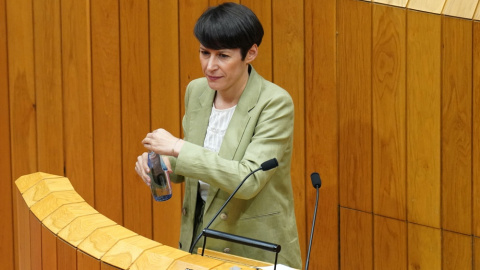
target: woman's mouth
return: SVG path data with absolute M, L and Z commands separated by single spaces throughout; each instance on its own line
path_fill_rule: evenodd
M 213 76 L 207 75 L 208 80 L 211 81 L 215 81 L 221 78 L 221 76 Z

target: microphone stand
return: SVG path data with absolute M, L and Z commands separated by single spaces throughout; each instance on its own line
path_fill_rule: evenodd
M 228 198 L 222 206 L 211 220 L 201 233 L 200 233 L 192 244 L 189 251 L 192 254 L 195 246 L 203 235 L 204 235 L 206 229 L 208 229 L 221 212 L 222 211 L 237 192 L 243 184 L 251 175 L 260 170 L 262 170 L 262 167 L 260 167 L 255 170 L 249 173 Z
M 314 213 L 310 239 L 306 262 L 305 270 L 308 270 L 309 265 L 309 261 L 312 243 L 315 225 L 318 205 L 319 191 L 320 186 L 321 188 L 321 181 L 320 177 L 318 173 L 315 172 L 311 174 L 311 177 L 312 183 L 316 191 L 316 199 Z

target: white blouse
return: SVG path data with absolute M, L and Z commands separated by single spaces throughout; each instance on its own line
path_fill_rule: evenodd
M 219 151 L 225 134 L 236 107 L 236 105 L 230 108 L 221 110 L 215 108 L 213 104 L 211 113 L 209 118 L 209 122 L 206 136 L 204 142 L 204 148 L 208 149 L 214 152 L 218 153 Z M 207 199 L 209 187 L 209 184 L 202 181 L 199 181 L 200 185 L 200 193 L 201 197 L 205 202 Z

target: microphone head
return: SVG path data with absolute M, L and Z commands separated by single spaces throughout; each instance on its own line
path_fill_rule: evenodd
M 278 162 L 276 158 L 274 158 L 269 160 L 268 160 L 264 162 L 261 164 L 261 168 L 263 171 L 267 171 L 274 168 L 278 166 Z
M 311 174 L 311 178 L 312 184 L 314 187 L 315 188 L 320 188 L 321 186 L 321 180 L 319 174 L 316 172 L 315 172 Z

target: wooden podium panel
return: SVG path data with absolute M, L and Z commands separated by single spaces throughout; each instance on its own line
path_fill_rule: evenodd
M 15 182 L 18 189 L 16 193 L 17 228 L 18 250 L 20 264 L 18 269 L 75 269 L 79 270 L 144 269 L 163 269 L 167 270 L 178 269 L 184 270 L 188 268 L 197 270 L 208 269 L 254 269 L 258 266 L 267 266 L 271 264 L 211 251 L 206 251 L 204 256 L 193 254 L 171 247 L 162 244 L 127 229 L 104 216 L 91 206 L 75 191 L 68 178 L 39 172 L 21 177 Z

